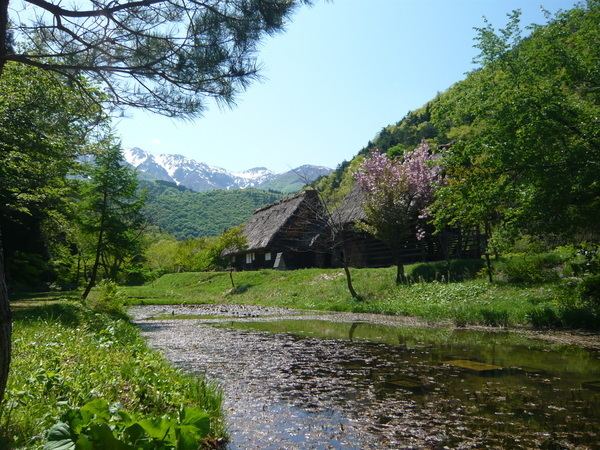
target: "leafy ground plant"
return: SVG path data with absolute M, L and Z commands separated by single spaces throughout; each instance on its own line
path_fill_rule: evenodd
M 40 448 L 59 431 L 53 428 L 59 421 L 68 425 L 70 436 L 82 442 L 95 439 L 105 426 L 115 430 L 114 439 L 123 441 L 125 445 L 132 445 L 134 427 L 124 432 L 136 423 L 145 431 L 138 436 L 140 445 L 149 445 L 158 434 L 150 434 L 151 427 L 167 424 L 172 430 L 164 438 L 173 440 L 173 433 L 179 433 L 177 442 L 187 439 L 193 431 L 185 426 L 192 416 L 199 418 L 202 410 L 205 425 L 195 422 L 204 442 L 222 442 L 226 437 L 223 420 L 221 390 L 201 377 L 189 376 L 174 368 L 158 353 L 150 350 L 134 325 L 125 320 L 112 318 L 106 314 L 92 311 L 78 303 L 58 298 L 45 297 L 42 302 L 35 298 L 13 302 L 14 320 L 14 349 L 13 368 L 5 400 L 0 407 L 0 448 Z M 105 404 L 110 405 L 109 416 L 102 412 Z
M 68 410 L 48 432 L 48 438 L 43 450 L 87 449 L 87 448 L 115 450 L 170 448 L 185 450 L 197 450 L 200 442 L 208 438 L 211 430 L 211 419 L 208 413 L 202 409 L 190 407 L 182 407 L 174 418 L 168 415 L 156 419 L 141 418 L 122 409 L 119 404 L 110 405 L 104 399 L 95 399 L 80 408 Z

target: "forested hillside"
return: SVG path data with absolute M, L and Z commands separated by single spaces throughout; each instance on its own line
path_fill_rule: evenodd
M 276 201 L 281 198 L 282 194 L 275 191 L 264 191 L 252 189 L 240 190 L 216 190 L 205 192 L 196 192 L 173 183 L 162 181 L 141 182 L 141 187 L 147 189 L 147 197 L 144 213 L 150 223 L 180 239 L 204 236 L 215 236 L 220 234 L 226 229 L 241 224 L 247 220 L 257 208 Z
M 600 4 L 595 0 L 559 14 L 543 26 L 532 26 L 529 37 L 519 22 L 519 11 L 509 14 L 506 27 L 497 31 L 487 23 L 477 30 L 475 43 L 480 52 L 477 69 L 417 110 L 410 112 L 399 122 L 385 127 L 349 162 L 345 161 L 328 177 L 316 183 L 330 199 L 339 200 L 353 185 L 353 174 L 367 154 L 376 149 L 394 159 L 417 146 L 423 140 L 427 140 L 444 172 L 444 181 L 431 208 L 432 218 L 438 227 L 460 223 L 475 225 L 487 229 L 492 242 L 509 241 L 523 234 L 572 242 L 597 236 L 600 219 L 600 125 Z

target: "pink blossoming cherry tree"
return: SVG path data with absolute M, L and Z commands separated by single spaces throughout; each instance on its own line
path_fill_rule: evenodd
M 414 237 L 421 241 L 426 235 L 426 224 L 429 217 L 428 207 L 433 200 L 434 192 L 441 179 L 439 166 L 435 164 L 436 155 L 432 154 L 428 143 L 424 141 L 418 147 L 405 153 L 403 157 L 393 159 L 377 151 L 372 152 L 365 160 L 355 174 L 355 178 L 364 195 L 364 208 L 366 215 L 366 220 L 360 227 L 388 245 L 396 256 L 397 270 L 396 283 L 405 282 L 404 263 L 400 255 Z

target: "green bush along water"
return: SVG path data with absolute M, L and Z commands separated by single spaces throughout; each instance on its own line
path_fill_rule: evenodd
M 170 366 L 162 356 L 148 348 L 135 326 L 125 320 L 89 309 L 73 301 L 55 296 L 40 302 L 36 298 L 13 302 L 14 320 L 13 363 L 5 400 L 0 407 L 0 446 L 36 448 L 75 444 L 96 443 L 108 439 L 120 448 L 197 448 L 200 443 L 208 444 L 225 437 L 221 406 L 222 395 L 219 389 L 201 378 L 186 375 Z M 173 430 L 184 428 L 187 434 L 164 433 L 158 436 L 166 423 Z M 103 286 L 103 296 L 111 295 L 112 287 Z M 190 439 L 195 440 L 195 447 L 186 446 Z

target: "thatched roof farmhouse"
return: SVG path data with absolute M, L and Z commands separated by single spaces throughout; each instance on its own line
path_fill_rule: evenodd
M 395 264 L 398 256 L 405 262 L 428 261 L 449 258 L 480 257 L 480 251 L 476 233 L 465 233 L 458 230 L 447 230 L 437 235 L 429 235 L 421 242 L 415 238 L 408 242 L 400 255 L 395 255 L 385 244 L 361 229 L 360 224 L 368 219 L 364 209 L 364 195 L 358 186 L 354 186 L 338 208 L 330 214 L 324 213 L 324 206 L 317 192 L 310 189 L 256 210 L 242 229 L 248 246 L 244 249 L 232 248 L 224 250 L 223 256 L 228 257 L 232 266 L 239 270 L 246 270 L 266 268 L 285 269 L 340 266 L 343 252 L 350 267 L 383 267 Z M 335 222 L 335 227 L 338 231 L 336 238 L 336 245 L 332 245 L 331 219 Z
M 306 190 L 294 196 L 256 210 L 253 215 L 244 226 L 243 231 L 247 244 L 246 249 L 229 249 L 224 252 L 224 256 L 228 256 L 233 267 L 240 269 L 276 268 L 278 269 L 323 266 L 327 256 L 319 244 L 319 240 L 326 226 L 322 213 L 322 204 L 315 190 Z

